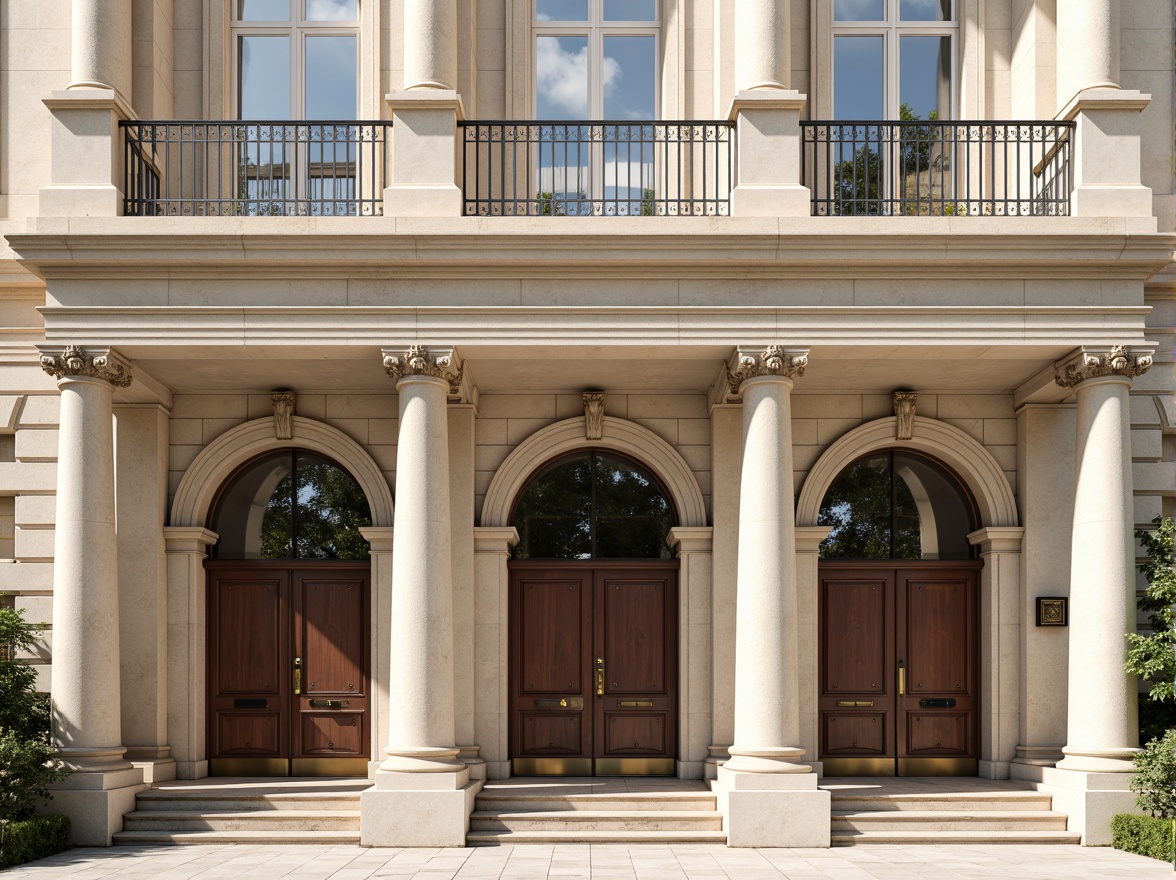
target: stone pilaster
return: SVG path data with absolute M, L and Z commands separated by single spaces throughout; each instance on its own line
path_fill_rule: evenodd
M 1137 684 L 1124 670 L 1126 647 L 1125 633 L 1135 628 L 1135 587 L 1129 391 L 1132 379 L 1151 367 L 1151 352 L 1129 352 L 1117 345 L 1107 350 L 1083 349 L 1072 362 L 1057 369 L 1057 384 L 1074 390 L 1077 400 L 1076 456 L 1070 576 L 1069 672 L 1066 756 L 1053 768 L 1042 768 L 1040 787 L 1053 793 L 1059 809 L 1069 815 L 1069 829 L 1081 832 L 1086 845 L 1109 845 L 1111 815 L 1131 811 L 1135 799 L 1128 789 L 1137 740 Z
M 397 454 L 395 528 L 393 541 L 389 700 L 391 706 L 387 755 L 375 777 L 375 786 L 361 795 L 362 838 L 365 845 L 425 846 L 463 846 L 473 800 L 480 783 L 470 783 L 468 767 L 457 758 L 459 750 L 455 742 L 449 448 L 446 405 L 448 396 L 460 393 L 461 368 L 452 350 L 433 351 L 414 345 L 405 352 L 384 352 L 384 368 L 395 381 L 399 399 L 399 430 Z
M 52 705 L 54 722 L 53 739 L 59 757 L 74 773 L 55 790 L 54 806 L 71 817 L 74 843 L 109 846 L 112 834 L 121 828 L 123 814 L 133 808 L 134 794 L 142 788 L 143 774 L 126 760 L 121 729 L 118 556 L 115 521 L 113 390 L 131 384 L 130 364 L 110 349 L 40 346 L 42 368 L 57 380 L 61 395 L 54 550 L 53 653 Z
M 775 345 L 757 352 L 739 349 L 728 374 L 730 389 L 743 397 L 743 449 L 739 517 L 736 631 L 735 731 L 730 760 L 717 771 L 730 846 L 829 846 L 829 793 L 817 789 L 817 779 L 800 746 L 797 628 L 798 614 L 790 397 L 794 379 L 803 375 L 808 351 L 786 351 Z

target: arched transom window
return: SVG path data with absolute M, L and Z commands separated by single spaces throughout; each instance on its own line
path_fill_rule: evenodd
M 670 558 L 666 537 L 675 523 L 674 510 L 663 487 L 647 470 L 628 459 L 609 452 L 588 450 L 560 458 L 540 469 L 523 490 L 515 505 L 512 521 L 521 538 L 515 549 L 515 558 L 589 559 L 594 558 Z
M 358 530 L 371 524 L 370 506 L 360 485 L 347 471 L 325 457 L 301 450 L 284 450 L 257 458 L 238 471 L 226 484 L 215 503 L 210 527 L 220 536 L 214 554 L 220 559 L 327 559 L 360 560 L 369 558 L 369 545 Z
M 821 559 L 894 559 L 954 560 L 971 558 L 971 548 L 966 535 L 976 527 L 975 506 L 957 478 L 941 466 L 921 456 L 898 449 L 871 454 L 849 465 L 832 483 L 821 506 L 818 524 L 833 527 L 829 536 L 820 546 Z

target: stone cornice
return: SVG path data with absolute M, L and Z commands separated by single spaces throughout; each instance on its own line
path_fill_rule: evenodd
M 131 363 L 109 348 L 91 346 L 87 348 L 76 345 L 57 346 L 53 345 L 38 345 L 41 366 L 44 371 L 58 380 L 69 378 L 93 378 L 103 380 L 118 388 L 127 388 L 131 383 Z

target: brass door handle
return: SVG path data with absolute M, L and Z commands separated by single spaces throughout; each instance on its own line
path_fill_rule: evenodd
M 293 685 L 293 693 L 298 696 L 301 692 L 302 659 L 299 657 L 294 658 Z
M 605 678 L 604 677 L 604 663 L 603 658 L 597 658 L 596 679 L 596 692 L 597 696 L 603 696 L 605 692 L 604 687 Z
M 906 685 L 906 674 L 905 661 L 900 660 L 898 663 L 898 695 L 905 695 Z

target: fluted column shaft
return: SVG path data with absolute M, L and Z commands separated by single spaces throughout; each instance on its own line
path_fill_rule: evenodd
M 736 91 L 765 88 L 790 89 L 790 50 L 789 5 L 772 0 L 740 0 L 735 5 L 735 69 Z
M 121 739 L 119 616 L 119 594 L 116 539 L 113 416 L 113 387 L 108 379 L 94 374 L 93 361 L 78 350 L 73 358 L 42 357 L 45 368 L 56 376 L 61 394 L 55 523 L 53 621 L 53 679 L 51 696 L 54 720 L 54 742 L 66 764 L 83 771 L 105 771 L 129 767 Z
M 457 89 L 457 0 L 404 0 L 404 89 L 431 88 L 453 90 Z
M 1058 104 L 1063 107 L 1079 92 L 1085 89 L 1100 87 L 1119 88 L 1120 70 L 1119 0 L 1064 0 L 1057 4 L 1057 66 Z
M 797 620 L 798 614 L 790 396 L 794 381 L 785 374 L 766 374 L 744 379 L 741 384 L 743 400 L 743 451 L 739 521 L 736 627 L 735 731 L 727 769 L 757 772 L 806 772 L 811 768 L 799 762 L 805 752 L 799 747 Z
M 408 374 L 397 380 L 400 419 L 397 455 L 395 526 L 393 540 L 391 671 L 388 697 L 391 705 L 388 756 L 384 770 L 417 771 L 451 771 L 463 767 L 455 759 L 453 625 L 447 412 L 448 381 L 437 376 Z
M 116 90 L 129 102 L 131 95 L 132 61 L 132 0 L 72 0 L 71 15 L 71 80 L 69 88 L 108 88 Z

